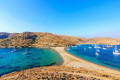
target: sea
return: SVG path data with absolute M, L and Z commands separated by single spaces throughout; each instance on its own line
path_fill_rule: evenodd
M 113 53 L 115 50 L 115 46 L 116 46 L 117 49 L 116 50 L 120 53 L 120 45 L 115 45 L 114 46 L 108 45 L 94 44 L 82 44 L 80 45 L 70 46 L 65 49 L 67 52 L 77 57 L 82 59 L 96 64 L 102 66 L 109 68 L 116 69 L 114 70 L 119 70 L 120 72 L 120 54 L 114 54 Z
M 47 66 L 56 65 L 60 65 L 64 62 L 63 61 L 61 57 L 57 52 L 52 49 L 48 48 L 0 48 L 0 76 L 2 76 L 2 75 L 16 71 L 20 71 L 25 69 L 37 67 Z

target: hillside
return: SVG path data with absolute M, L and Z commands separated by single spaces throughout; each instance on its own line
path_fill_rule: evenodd
M 56 35 L 49 33 L 34 33 L 38 36 L 37 37 L 34 44 L 32 45 L 39 47 L 49 47 L 53 46 L 51 47 L 58 46 L 66 46 L 73 45 L 75 44 L 71 42 L 71 41 L 63 39 L 57 35 Z
M 97 38 L 90 38 L 87 40 L 87 44 L 109 44 L 113 45 L 120 44 L 120 42 L 117 40 L 113 38 L 100 37 L 95 37 Z
M 65 46 L 74 45 L 74 43 L 70 42 L 72 41 L 66 40 L 56 35 L 54 35 L 50 33 L 46 33 L 36 32 L 37 33 L 33 32 L 24 32 L 22 33 L 21 33 L 17 35 L 11 36 L 7 38 L 1 40 L 0 42 L 0 46 L 3 47 L 49 47 L 53 46 L 51 47 L 56 46 Z
M 37 35 L 35 35 L 31 33 L 22 33 L 17 35 L 11 36 L 9 37 L 2 40 L 1 39 L 0 46 L 3 47 L 24 47 L 31 46 L 34 41 L 34 40 L 36 36 Z
M 120 42 L 120 37 L 116 37 L 118 38 L 114 38 Z
M 60 66 L 49 66 L 47 67 L 38 67 L 30 69 L 22 70 L 24 71 L 14 72 L 9 74 L 3 75 L 4 76 L 0 77 L 0 80 L 18 80 L 16 79 L 23 80 L 44 80 L 42 79 L 47 80 L 119 80 L 120 78 L 120 76 L 116 74 L 108 73 L 103 71 L 99 71 L 99 72 L 94 70 L 94 71 L 83 67 L 77 68 L 70 67 Z
M 70 36 L 58 35 L 53 34 L 49 33 L 37 32 L 24 32 L 22 33 L 1 33 L 0 42 L 0 47 L 48 47 L 63 46 L 68 46 L 78 44 L 109 44 L 113 45 L 120 44 L 120 38 L 111 38 L 101 37 L 91 38 L 75 37 Z
M 57 35 L 63 39 L 67 40 L 75 44 L 80 44 L 85 43 L 87 39 L 80 37 L 67 36 L 63 35 Z

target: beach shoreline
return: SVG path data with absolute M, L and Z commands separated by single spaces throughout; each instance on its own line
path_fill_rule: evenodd
M 119 76 L 120 75 L 120 71 L 105 67 L 92 63 L 84 60 L 72 55 L 65 51 L 65 47 L 51 47 L 51 48 L 59 53 L 59 54 L 63 59 L 63 64 L 60 66 L 69 66 L 78 68 L 83 67 L 87 68 L 91 70 L 95 70 L 101 72 L 105 72 L 114 74 Z

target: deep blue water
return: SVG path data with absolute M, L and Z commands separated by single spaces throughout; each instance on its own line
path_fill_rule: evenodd
M 106 67 L 118 70 L 120 70 L 120 55 L 115 55 L 114 56 L 113 51 L 115 47 L 116 46 L 113 46 L 110 48 L 103 49 L 104 46 L 105 48 L 105 45 L 98 45 L 100 46 L 99 51 L 99 52 L 96 50 L 99 50 L 93 47 L 96 46 L 92 44 L 88 44 L 86 45 L 79 45 L 67 47 L 65 50 L 71 54 L 80 58 L 96 64 Z M 120 49 L 120 45 L 117 45 L 118 51 Z M 96 52 L 99 54 L 100 55 L 96 55 Z M 91 47 L 93 48 L 88 48 Z
M 35 48 L 23 48 L 15 49 L 15 50 L 11 48 L 0 48 L 0 76 L 5 74 L 8 73 L 15 71 L 19 71 L 25 69 L 36 67 L 42 66 L 57 65 L 61 65 L 63 61 L 62 60 L 62 59 L 58 53 L 51 49 Z M 24 52 L 27 52 L 27 54 L 24 54 Z M 13 52 L 11 51 L 15 51 Z

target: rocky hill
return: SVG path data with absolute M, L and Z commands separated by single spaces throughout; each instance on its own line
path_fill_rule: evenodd
M 0 46 L 3 47 L 24 47 L 31 46 L 34 41 L 36 37 L 36 35 L 33 35 L 35 34 L 28 32 L 24 32 L 26 33 L 17 34 L 19 35 L 9 36 L 9 37 L 2 40 L 1 39 Z
M 39 47 L 49 47 L 53 46 L 51 47 L 58 46 L 66 46 L 75 45 L 75 43 L 74 43 L 69 40 L 64 39 L 57 35 L 56 35 L 49 33 L 35 33 L 37 36 L 36 40 L 35 38 L 35 43 L 32 45 Z
M 75 45 L 75 43 L 71 42 L 73 41 L 67 40 L 62 38 L 57 35 L 51 34 L 52 33 L 47 33 L 35 32 L 37 33 L 33 32 L 24 32 L 17 35 L 11 36 L 10 36 L 7 38 L 1 40 L 0 42 L 0 46 L 3 47 L 49 47 L 53 46 L 51 47 L 58 46 L 64 46 Z

